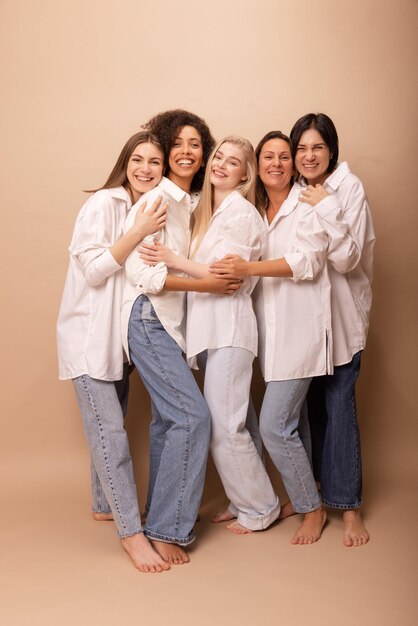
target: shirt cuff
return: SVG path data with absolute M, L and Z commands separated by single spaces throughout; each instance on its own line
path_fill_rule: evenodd
M 291 268 L 293 275 L 291 279 L 295 282 L 300 280 L 312 278 L 308 272 L 308 264 L 305 256 L 299 253 L 295 252 L 296 253 L 288 253 L 283 255 L 285 260 Z
M 318 213 L 319 216 L 325 219 L 333 213 L 333 220 L 337 217 L 334 212 L 341 209 L 340 203 L 336 195 L 333 194 L 329 195 L 314 206 L 314 210 Z
M 137 282 L 137 286 L 141 291 L 143 293 L 156 294 L 160 292 L 164 287 L 168 271 L 166 265 L 161 262 L 156 265 L 151 267 L 151 266 L 141 272 Z
M 89 284 L 97 286 L 107 279 L 110 276 L 121 269 L 122 267 L 115 259 L 109 250 L 107 249 L 87 265 L 85 272 L 85 276 L 86 280 Z

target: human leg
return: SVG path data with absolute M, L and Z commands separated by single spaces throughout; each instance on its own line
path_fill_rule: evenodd
M 307 396 L 308 417 L 311 437 L 312 451 L 312 462 L 313 470 L 316 481 L 320 482 L 321 478 L 321 473 L 323 452 L 327 422 L 327 415 L 325 391 L 327 376 L 313 377 Z
M 323 449 L 321 475 L 321 487 L 324 504 L 333 508 L 342 510 L 345 528 L 344 537 L 344 544 L 349 547 L 363 545 L 368 541 L 369 537 L 361 518 L 360 508 L 362 504 L 362 475 L 360 438 L 357 417 L 355 393 L 355 384 L 360 372 L 361 352 L 355 354 L 350 363 L 335 367 L 333 375 L 325 378 L 325 394 L 327 417 L 327 425 Z
M 91 486 L 93 518 L 97 521 L 106 521 L 113 520 L 113 516 L 110 505 L 107 500 L 98 476 L 93 459 L 91 455 L 90 460 Z M 115 390 L 120 403 L 122 413 L 124 418 L 126 417 L 129 391 L 129 373 L 128 364 L 124 364 L 123 379 L 114 382 Z
M 292 504 L 293 511 L 304 514 L 304 520 L 291 542 L 303 544 L 315 542 L 320 537 L 325 521 L 325 514 L 322 509 L 319 497 L 308 456 L 300 438 L 298 429 L 301 411 L 311 379 L 304 379 L 268 382 L 260 415 L 260 430 L 264 444 L 273 462 L 281 474 L 283 482 Z
M 159 459 L 145 531 L 149 538 L 156 541 L 186 545 L 194 540 L 193 528 L 197 515 L 203 489 L 210 434 L 210 419 L 208 409 L 190 369 L 184 359 L 180 348 L 163 327 L 147 297 L 141 295 L 134 304 L 130 318 L 128 335 L 131 356 L 154 403 L 165 429 L 165 434 L 161 426 L 160 436 L 164 439 L 164 445 L 159 454 Z
M 151 546 L 142 532 L 135 484 L 127 436 L 123 423 L 122 409 L 114 383 L 93 379 L 85 374 L 73 380 L 95 469 L 106 500 L 109 503 L 122 545 L 139 571 L 150 573 L 160 572 L 169 568 Z
M 253 355 L 249 351 L 239 348 L 228 347 L 215 350 L 207 350 L 207 357 L 204 384 L 204 394 L 212 417 L 212 431 L 211 452 L 226 493 L 231 502 L 230 513 L 236 515 L 239 525 L 248 530 L 260 530 L 268 527 L 279 515 L 280 507 L 260 455 L 246 427 L 246 423 L 252 370 Z M 237 526 L 232 524 L 229 529 L 240 532 Z

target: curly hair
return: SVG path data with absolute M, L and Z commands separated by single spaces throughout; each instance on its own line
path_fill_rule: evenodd
M 151 118 L 148 122 L 142 125 L 142 127 L 157 136 L 164 149 L 166 171 L 168 168 L 168 163 L 169 153 L 179 132 L 186 126 L 191 126 L 199 132 L 202 141 L 203 159 L 203 165 L 195 175 L 192 182 L 191 191 L 198 191 L 202 188 L 206 164 L 215 142 L 205 121 L 196 115 L 187 111 L 180 109 L 175 109 L 159 113 Z

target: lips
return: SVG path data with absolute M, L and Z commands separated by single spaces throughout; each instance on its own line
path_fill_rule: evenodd
M 193 165 L 194 163 L 194 161 L 189 159 L 178 159 L 180 160 L 176 161 L 177 165 L 178 165 L 182 167 L 189 167 Z

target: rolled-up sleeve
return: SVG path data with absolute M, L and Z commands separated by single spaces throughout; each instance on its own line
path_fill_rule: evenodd
M 305 214 L 299 219 L 295 240 L 290 250 L 283 255 L 292 270 L 293 275 L 292 280 L 297 283 L 300 280 L 314 280 L 318 274 L 323 268 L 325 263 L 328 243 L 328 239 L 325 232 L 319 221 L 319 219 L 312 209 L 307 209 Z
M 329 238 L 327 258 L 335 269 L 342 274 L 350 271 L 355 268 L 359 261 L 361 256 L 361 248 L 354 224 L 350 224 L 348 218 L 350 213 L 343 210 L 336 194 L 331 194 L 319 202 L 314 208 Z M 357 210 L 353 212 L 356 214 Z
M 114 244 L 114 240 L 115 205 L 106 193 L 97 192 L 87 201 L 78 217 L 69 249 L 71 255 L 79 265 L 88 285 L 93 287 L 101 285 L 108 277 L 121 269 L 121 268 L 108 249 Z
M 157 294 L 163 289 L 168 272 L 167 267 L 163 262 L 159 263 L 154 266 L 149 266 L 142 261 L 138 253 L 138 250 L 142 244 L 142 242 L 134 248 L 125 261 L 125 270 L 127 279 L 142 293 Z M 140 202 L 137 202 L 131 209 L 124 225 L 124 232 L 127 232 L 134 222 L 139 207 L 144 201 L 147 202 L 147 208 L 151 206 L 155 199 L 162 194 L 161 190 L 155 189 L 142 196 Z M 157 241 L 164 243 L 164 228 L 160 231 L 143 239 L 143 241 L 150 243 Z

